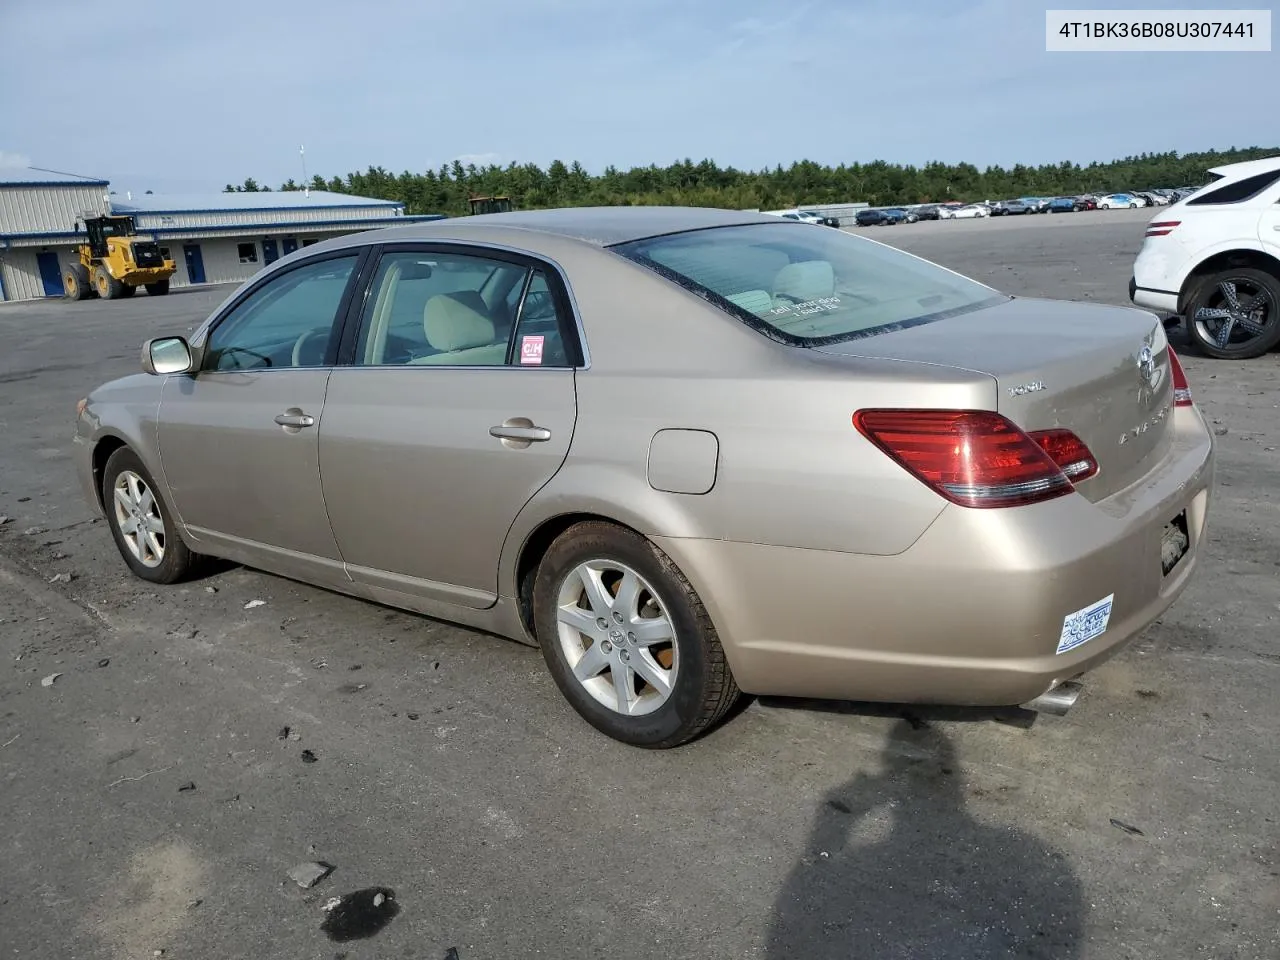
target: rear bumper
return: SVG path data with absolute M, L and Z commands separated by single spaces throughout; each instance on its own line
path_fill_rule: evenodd
M 1158 468 L 1140 482 L 1095 505 L 1077 494 L 1022 509 L 982 511 L 949 506 L 910 549 L 891 557 L 774 547 L 721 541 L 663 538 L 656 540 L 688 576 L 710 612 L 739 685 L 747 693 L 855 700 L 975 705 L 1008 705 L 1026 702 L 1110 658 L 1162 614 L 1182 592 L 1199 563 L 1212 487 L 1213 441 L 1198 410 L 1178 409 L 1174 448 Z M 1058 655 L 1066 616 L 1113 596 L 1110 621 L 1101 635 Z M 1159 566 L 1164 525 L 1186 509 L 1189 550 L 1166 577 Z
M 1130 300 L 1140 307 L 1178 313 L 1180 293 L 1191 266 L 1187 248 L 1172 236 L 1146 239 L 1135 259 L 1130 282 Z
M 1131 278 L 1129 290 L 1129 298 L 1137 306 L 1173 314 L 1178 313 L 1179 295 L 1176 291 L 1169 291 L 1137 287 L 1135 280 Z

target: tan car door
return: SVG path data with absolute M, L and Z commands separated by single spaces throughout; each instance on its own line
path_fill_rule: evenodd
M 496 600 L 498 561 L 506 535 L 518 512 L 555 474 L 567 455 L 576 419 L 575 365 L 580 355 L 576 329 L 558 273 L 509 254 L 484 250 L 418 247 L 386 250 L 373 276 L 350 365 L 334 368 L 319 440 L 320 471 L 332 529 L 354 581 L 403 596 L 483 608 Z
M 202 350 L 201 370 L 195 375 L 169 377 L 164 384 L 159 415 L 158 441 L 162 466 L 178 512 L 194 537 L 217 548 L 212 551 L 289 575 L 347 580 L 327 518 L 319 478 L 317 436 L 338 337 L 334 335 L 355 279 L 359 252 L 318 257 L 272 275 L 236 302 L 215 323 Z

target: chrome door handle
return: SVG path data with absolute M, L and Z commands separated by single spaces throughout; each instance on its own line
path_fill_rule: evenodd
M 491 427 L 489 431 L 490 436 L 501 439 L 529 442 L 537 442 L 548 441 L 551 437 L 550 429 L 534 426 L 522 426 L 500 425 Z
M 281 426 L 298 428 L 313 426 L 315 422 L 314 418 L 308 415 L 302 414 L 286 414 L 278 414 L 274 419 L 274 422 Z

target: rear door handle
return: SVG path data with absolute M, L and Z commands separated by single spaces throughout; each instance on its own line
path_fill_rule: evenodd
M 536 426 L 514 426 L 504 425 L 494 426 L 489 429 L 489 434 L 495 438 L 528 442 L 541 442 L 551 440 L 551 430 Z
M 313 426 L 315 422 L 314 418 L 309 415 L 303 414 L 283 413 L 278 415 L 274 418 L 274 422 L 281 426 L 297 428 Z

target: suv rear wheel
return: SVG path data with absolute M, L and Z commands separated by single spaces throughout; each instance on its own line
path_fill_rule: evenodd
M 1201 350 L 1209 356 L 1220 359 L 1249 359 L 1261 356 L 1280 343 L 1280 279 L 1265 271 L 1250 267 L 1237 267 L 1207 275 L 1200 281 L 1187 307 L 1186 316 L 1188 330 Z

